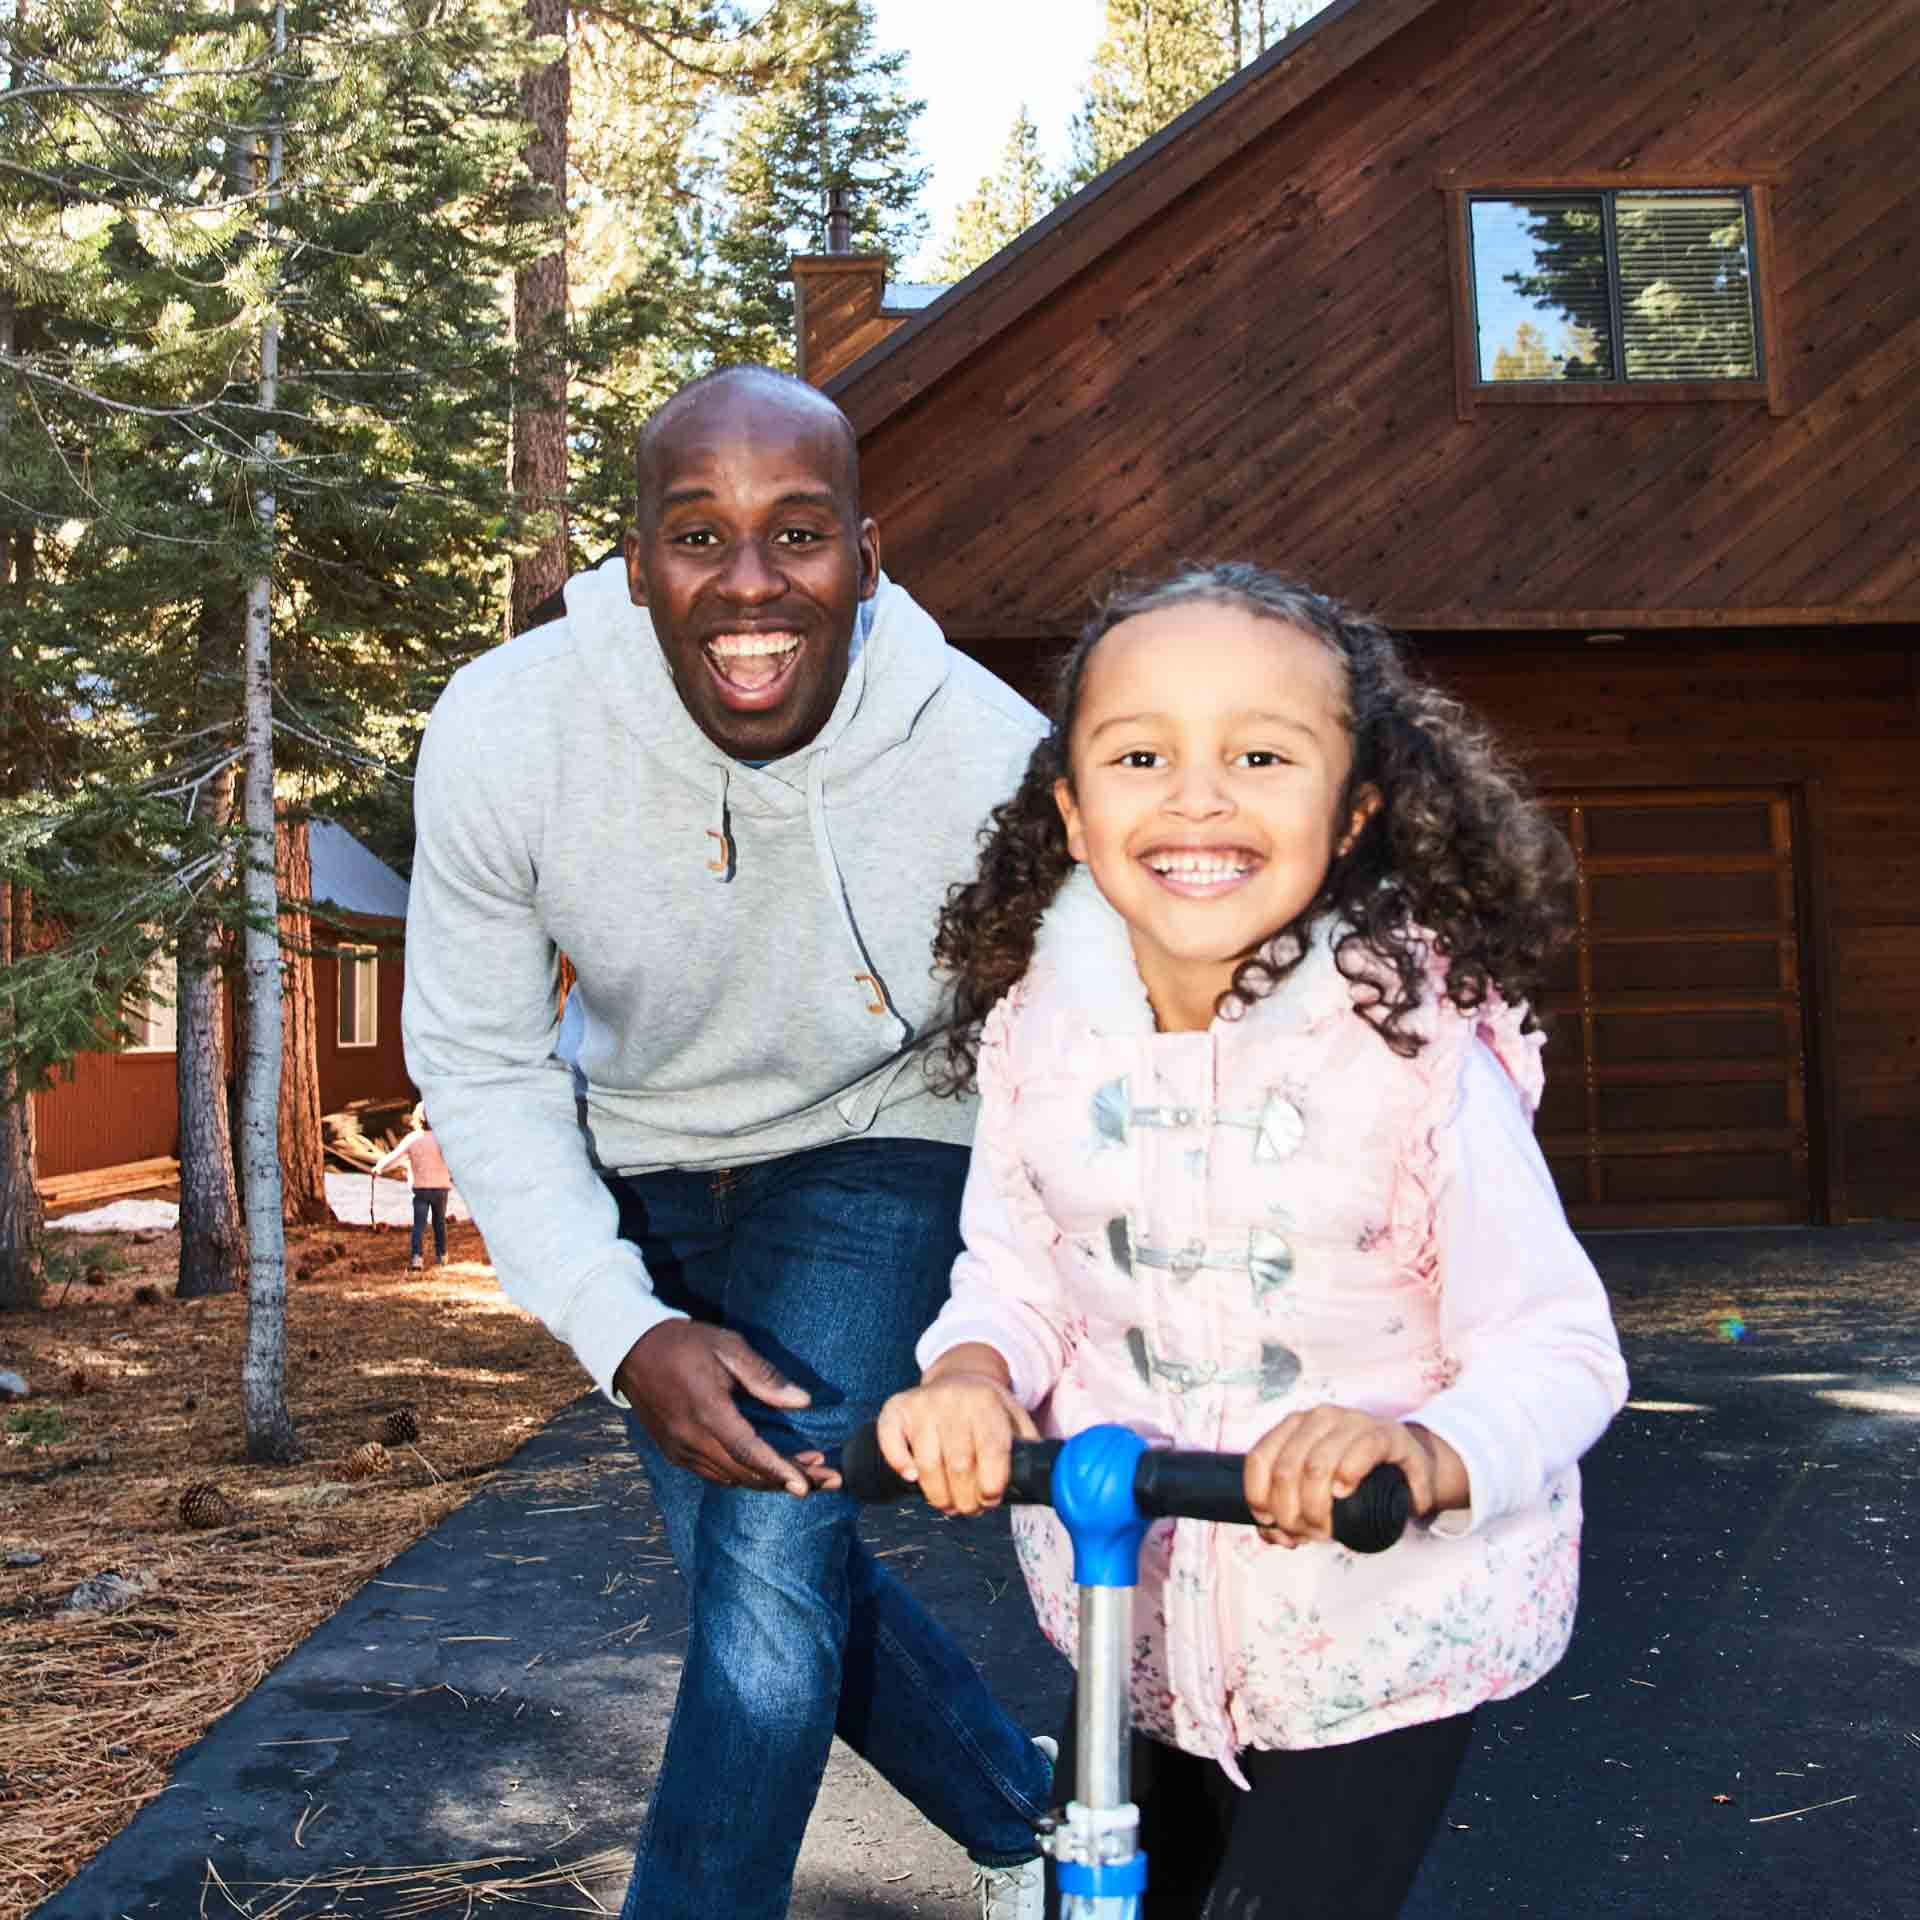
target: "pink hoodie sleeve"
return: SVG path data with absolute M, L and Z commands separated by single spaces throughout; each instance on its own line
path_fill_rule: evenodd
M 1444 1170 L 1436 1218 L 1443 1345 L 1459 1369 L 1452 1384 L 1410 1416 L 1450 1443 L 1468 1468 L 1471 1509 L 1439 1517 L 1434 1530 L 1451 1535 L 1469 1532 L 1540 1498 L 1550 1477 L 1572 1464 L 1598 1439 L 1626 1399 L 1627 1377 L 1603 1284 L 1568 1224 L 1523 1107 L 1527 1089 L 1517 1087 L 1484 1043 L 1471 1049 L 1463 1072 L 1458 1116 L 1445 1133 Z
M 954 1266 L 949 1301 L 917 1344 L 916 1358 L 924 1371 L 942 1352 L 975 1341 L 995 1348 L 1008 1363 L 1014 1395 L 1031 1410 L 1048 1396 L 1066 1364 L 1068 1307 L 1058 1284 L 1052 1249 L 1058 1237 L 1018 1151 L 1013 1116 L 1020 1095 L 1012 1045 L 1017 1003 L 1010 998 L 998 1004 L 983 1027 L 979 1051 L 979 1114 L 961 1212 L 962 1251 Z

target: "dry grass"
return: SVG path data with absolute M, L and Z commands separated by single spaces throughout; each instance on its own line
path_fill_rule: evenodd
M 0 1458 L 0 1720 L 9 1732 L 0 1760 L 0 1920 L 15 1920 L 56 1891 L 165 1784 L 173 1758 L 374 1573 L 475 1490 L 484 1477 L 586 1385 L 573 1358 L 500 1294 L 474 1228 L 453 1223 L 446 1267 L 409 1276 L 405 1230 L 352 1226 L 290 1231 L 287 1398 L 306 1458 L 291 1468 L 244 1463 L 238 1385 L 246 1305 L 240 1296 L 188 1303 L 171 1299 L 178 1245 L 174 1234 L 73 1236 L 131 1257 L 127 1268 L 76 1284 L 41 1310 L 0 1315 L 0 1364 L 27 1376 L 33 1398 L 0 1414 Z M 371 1481 L 344 1478 L 345 1459 L 404 1404 L 419 1416 L 418 1444 L 392 1448 L 393 1472 Z M 111 1569 L 143 1589 L 138 1599 L 115 1613 L 74 1614 L 63 1605 L 80 1581 Z M 205 1532 L 182 1525 L 180 1495 L 195 1481 L 214 1480 L 239 1509 L 233 1523 Z M 44 1556 L 31 1568 L 3 1564 L 29 1552 Z

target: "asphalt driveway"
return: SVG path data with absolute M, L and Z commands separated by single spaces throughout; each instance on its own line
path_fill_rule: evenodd
M 1590 1243 L 1614 1298 L 1634 1375 L 1634 1403 L 1587 1461 L 1587 1550 L 1581 1624 L 1564 1665 L 1527 1695 L 1489 1712 L 1407 1920 L 1475 1915 L 1920 1917 L 1920 1226 L 1815 1232 L 1608 1236 Z M 677 1677 L 685 1614 L 646 1491 L 609 1410 L 589 1397 L 565 1411 L 476 1499 L 393 1563 L 182 1757 L 173 1785 L 34 1920 L 196 1920 L 200 1914 L 411 1916 L 472 1910 L 614 1912 Z M 793 1913 L 801 1920 L 962 1920 L 967 1862 L 847 1753 L 837 1750 L 804 1852 Z M 875 1513 L 870 1533 L 963 1639 L 1011 1708 L 1039 1730 L 1062 1714 L 1068 1675 L 1034 1629 L 1002 1523 L 944 1523 L 904 1507 Z

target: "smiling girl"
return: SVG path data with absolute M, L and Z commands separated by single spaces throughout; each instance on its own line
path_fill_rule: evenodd
M 1519 1692 L 1559 1660 L 1572 1629 L 1579 1539 L 1578 1460 L 1624 1401 L 1625 1376 L 1602 1285 L 1567 1225 L 1528 1124 L 1541 1092 L 1541 1035 L 1524 1002 L 1563 926 L 1567 849 L 1457 705 L 1412 679 L 1387 633 L 1311 591 L 1249 566 L 1214 566 L 1116 597 L 1063 665 L 1051 731 L 985 839 L 977 879 L 952 890 L 935 947 L 957 993 L 948 1078 L 980 1089 L 981 1108 L 950 1301 L 918 1347 L 924 1380 L 882 1412 L 881 1449 L 943 1511 L 975 1513 L 1004 1494 L 1011 1441 L 1116 1420 L 1179 1447 L 1241 1451 L 1256 1530 L 1164 1521 L 1147 1538 L 1136 1602 L 1132 1772 L 1152 1875 L 1143 1913 L 1327 1920 L 1397 1913 L 1445 1806 L 1479 1704 Z M 1405 1471 L 1418 1524 L 1393 1552 L 1360 1559 L 1331 1543 L 1331 1505 L 1383 1460 Z M 1021 1508 L 1013 1525 L 1042 1628 L 1071 1657 L 1076 1643 L 1070 1545 L 1050 1510 Z

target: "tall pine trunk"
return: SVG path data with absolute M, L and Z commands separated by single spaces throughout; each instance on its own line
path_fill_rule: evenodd
M 309 909 L 312 887 L 308 817 L 282 809 L 276 829 L 276 867 L 283 960 L 281 1024 L 282 1056 L 278 1106 L 278 1149 L 283 1191 L 283 1219 L 289 1224 L 324 1224 L 333 1218 L 325 1189 L 325 1168 L 318 1072 L 312 924 Z
M 222 943 L 217 920 L 195 915 L 182 930 L 178 942 L 176 1072 L 179 1130 L 180 1198 L 177 1297 L 189 1299 L 239 1291 L 246 1276 L 246 1245 L 233 1158 L 222 1012 L 223 1000 Z M 209 802 L 213 826 L 224 827 L 232 812 L 232 776 L 229 770 L 210 784 Z
M 532 609 L 563 586 L 568 570 L 565 322 L 567 297 L 565 223 L 570 75 L 566 46 L 568 0 L 526 0 L 529 24 L 536 34 L 562 40 L 561 56 L 546 66 L 529 70 L 521 79 L 521 107 L 534 132 L 522 156 L 532 177 L 529 217 L 551 224 L 555 250 L 516 271 L 513 308 L 516 366 L 512 416 L 510 481 L 520 512 L 548 516 L 552 528 L 532 551 L 513 557 L 507 633 L 518 633 L 532 624 Z
M 26 1304 L 37 1298 L 39 1275 L 37 1244 L 45 1220 L 35 1181 L 32 1095 L 20 1084 L 7 1034 L 0 1032 L 0 1308 Z M 11 649 L 0 651 L 0 726 L 6 727 L 6 749 L 0 775 L 9 794 L 23 790 L 26 780 L 24 695 L 15 684 Z M 0 517 L 0 598 L 23 597 L 32 572 L 33 536 L 30 525 L 15 526 Z M 30 897 L 0 874 L 0 967 L 9 967 L 26 951 L 31 910 Z M 18 315 L 12 288 L 0 285 L 0 353 L 12 356 L 17 346 Z M 0 444 L 11 431 L 13 400 L 10 386 L 0 392 Z M 20 75 L 9 65 L 4 78 L 8 91 L 20 84 Z M 24 0 L 16 0 L 15 28 L 24 27 Z
M 39 1281 L 37 1242 L 43 1226 L 43 1211 L 35 1183 L 32 1096 L 20 1086 L 10 1051 L 0 1052 L 0 1309 L 32 1304 L 38 1297 Z M 0 967 L 9 966 L 26 949 L 31 897 L 0 876 Z
M 249 1255 L 247 1330 L 241 1382 L 246 1455 L 256 1461 L 287 1462 L 300 1456 L 285 1398 L 286 1261 L 277 1138 L 281 1055 L 281 962 L 275 872 L 275 807 L 272 721 L 271 595 L 277 498 L 274 475 L 278 439 L 270 423 L 256 436 L 255 523 L 261 549 L 246 595 L 244 679 L 246 763 L 244 814 L 248 842 L 244 886 L 248 911 L 244 950 L 248 1006 L 242 1137 L 245 1166 L 245 1217 Z M 277 406 L 279 334 L 276 311 L 269 307 L 260 334 L 258 393 L 262 422 L 271 423 Z M 265 212 L 270 224 L 279 210 L 283 139 L 277 105 L 267 139 Z M 285 54 L 284 5 L 276 6 L 273 45 L 276 64 Z

